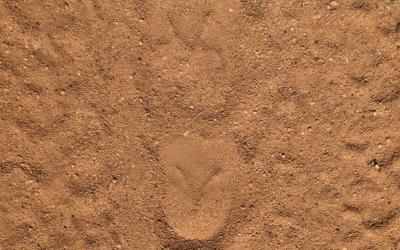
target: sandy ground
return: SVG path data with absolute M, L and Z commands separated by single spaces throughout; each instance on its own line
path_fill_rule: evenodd
M 225 249 L 229 250 L 258 249 L 400 249 L 400 4 L 398 0 L 310 1 L 284 0 L 132 0 L 128 1 L 106 0 L 0 0 L 0 249 Z

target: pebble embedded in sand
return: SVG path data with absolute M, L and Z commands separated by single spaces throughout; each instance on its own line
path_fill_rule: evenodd
M 32 43 L 32 47 L 35 49 L 39 49 L 41 46 L 42 45 L 41 41 L 37 40 L 39 41 L 33 41 Z
M 336 7 L 338 4 L 338 2 L 336 1 L 331 1 L 330 4 L 332 7 Z

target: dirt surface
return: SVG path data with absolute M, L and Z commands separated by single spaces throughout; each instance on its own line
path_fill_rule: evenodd
M 231 250 L 254 249 L 400 249 L 400 4 L 398 0 L 311 1 L 211 0 L 134 0 L 128 1 L 84 0 L 0 0 L 0 249 L 224 249 Z

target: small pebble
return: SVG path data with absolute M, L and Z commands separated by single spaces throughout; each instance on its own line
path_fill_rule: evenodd
M 336 7 L 338 4 L 338 2 L 336 1 L 331 1 L 330 4 L 331 6 Z
M 39 49 L 40 48 L 42 44 L 41 41 L 33 41 L 32 43 L 32 47 L 35 49 Z
M 95 114 L 95 110 L 94 109 L 90 109 L 85 113 L 90 116 L 94 116 Z

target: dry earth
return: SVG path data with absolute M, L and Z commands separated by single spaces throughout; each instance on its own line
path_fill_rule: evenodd
M 232 250 L 255 249 L 400 249 L 400 4 L 398 0 L 340 0 L 336 1 L 260 0 L 62 0 L 0 0 L 0 249 L 223 249 Z

